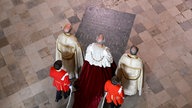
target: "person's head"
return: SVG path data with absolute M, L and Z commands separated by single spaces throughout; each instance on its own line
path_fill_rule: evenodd
M 113 76 L 111 79 L 111 83 L 114 85 L 120 84 L 120 81 L 118 77 L 117 76 Z
M 100 33 L 97 37 L 96 39 L 97 43 L 102 44 L 105 42 L 105 36 L 104 38 L 103 34 Z
M 70 32 L 72 28 L 71 24 L 66 24 L 63 29 L 64 33 L 69 33 Z
M 139 49 L 135 46 L 133 46 L 135 45 L 131 46 L 130 50 L 130 54 L 135 55 L 137 54 Z
M 57 70 L 60 70 L 62 66 L 62 61 L 61 60 L 57 60 L 54 64 L 54 68 Z

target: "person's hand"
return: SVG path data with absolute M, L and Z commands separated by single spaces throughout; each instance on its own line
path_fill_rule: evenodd
M 72 84 L 70 84 L 69 88 L 72 90 Z

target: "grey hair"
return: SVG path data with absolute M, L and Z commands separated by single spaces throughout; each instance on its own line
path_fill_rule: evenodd
M 131 45 L 130 52 L 132 55 L 136 55 L 137 54 L 139 49 L 135 46 L 133 45 L 132 47 Z
M 102 44 L 105 43 L 105 35 L 104 37 L 102 33 L 100 33 L 96 38 L 96 40 L 98 44 Z M 98 39 L 101 34 L 103 36 L 103 40 L 102 41 L 98 41 Z

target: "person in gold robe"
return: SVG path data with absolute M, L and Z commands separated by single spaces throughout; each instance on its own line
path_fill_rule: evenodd
M 79 43 L 76 37 L 70 33 L 70 32 L 72 28 L 70 24 L 66 24 L 63 29 L 63 33 L 61 33 L 58 37 L 56 41 L 56 56 L 55 60 L 62 60 L 63 64 L 63 69 L 67 71 L 69 74 L 69 78 L 71 79 L 75 77 L 78 78 L 79 74 L 79 72 L 83 64 L 83 57 L 81 48 Z
M 143 64 L 141 59 L 137 56 L 136 55 L 138 51 L 138 49 L 137 47 L 133 45 L 130 49 L 130 53 L 124 53 L 121 57 L 119 61 L 118 66 L 116 70 L 116 73 L 117 77 L 121 79 L 122 85 L 124 89 L 124 94 L 127 95 L 132 96 L 130 95 L 135 95 L 137 92 L 138 91 L 140 96 L 142 93 L 143 76 Z

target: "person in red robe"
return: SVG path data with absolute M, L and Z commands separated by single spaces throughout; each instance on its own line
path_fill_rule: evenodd
M 70 94 L 70 88 L 69 90 L 70 83 L 69 76 L 67 72 L 62 69 L 61 70 L 62 65 L 62 61 L 61 60 L 57 60 L 54 64 L 54 66 L 50 68 L 50 78 L 51 76 L 54 80 L 53 81 L 53 86 L 55 86 L 57 90 L 56 93 L 56 97 L 55 101 L 58 102 L 61 98 L 62 100 L 62 92 L 64 95 L 65 100 Z
M 108 47 L 107 47 L 103 44 L 105 41 L 105 39 L 103 35 L 101 34 L 99 34 L 96 39 L 97 42 L 95 43 L 90 44 L 87 48 L 85 56 L 85 58 L 81 73 L 79 78 L 75 81 L 74 86 L 76 88 L 74 101 L 73 108 L 97 108 L 101 99 L 104 94 L 104 85 L 107 80 L 109 80 L 115 75 L 116 65 L 110 52 Z
M 111 80 L 108 80 L 105 84 L 104 89 L 107 94 L 106 97 L 107 103 L 110 103 L 111 104 L 111 108 L 120 108 L 120 107 L 124 101 L 124 93 L 122 87 L 119 82 L 121 81 L 115 76 L 113 76 Z

